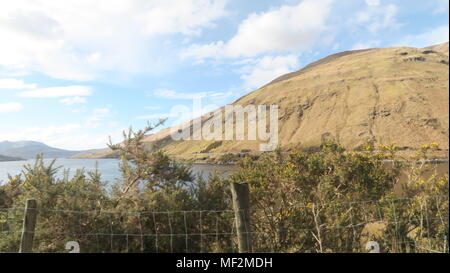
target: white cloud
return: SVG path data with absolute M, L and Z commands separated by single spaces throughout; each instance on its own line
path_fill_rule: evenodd
M 380 0 L 365 0 L 366 4 L 370 6 L 378 6 L 380 4 Z
M 205 92 L 187 93 L 179 92 L 169 89 L 157 89 L 152 92 L 148 93 L 147 96 L 152 97 L 156 97 L 168 99 L 187 100 L 191 100 L 196 98 L 199 99 L 208 97 L 209 98 L 224 98 L 232 95 L 228 92 L 213 92 L 211 91 Z
M 449 9 L 449 4 L 448 0 L 435 0 L 435 2 L 433 3 L 435 7 L 434 12 L 436 14 L 441 14 L 448 13 Z
M 7 103 L 4 103 L 0 104 L 0 113 L 3 112 L 16 112 L 22 109 L 23 108 L 22 104 L 15 102 L 11 102 Z
M 111 110 L 108 108 L 95 108 L 93 111 L 92 115 L 90 116 L 86 122 L 86 127 L 91 128 L 97 128 L 101 125 L 101 121 L 111 116 L 112 114 Z
M 350 25 L 354 26 L 358 26 L 362 25 L 369 31 L 373 34 L 379 33 L 380 31 L 390 29 L 399 29 L 402 25 L 397 20 L 397 16 L 398 10 L 397 6 L 393 4 L 385 5 L 380 5 L 380 3 L 373 2 L 367 6 L 365 10 L 356 13 L 355 17 L 350 19 Z
M 44 88 L 28 91 L 23 92 L 19 95 L 22 97 L 31 98 L 50 98 L 61 97 L 84 96 L 90 96 L 92 93 L 92 89 L 87 86 L 64 86 L 62 87 L 56 87 Z
M 429 46 L 449 41 L 449 25 L 443 25 L 431 30 L 426 32 L 415 35 L 408 35 L 402 38 L 393 45 L 397 46 L 401 46 L 424 47 Z
M 0 89 L 32 89 L 36 88 L 36 84 L 28 84 L 23 81 L 23 80 L 4 78 L 6 79 L 0 79 Z
M 121 139 L 121 131 L 126 128 L 122 128 L 118 125 L 109 123 L 102 130 L 92 131 L 87 131 L 87 125 L 79 123 L 66 123 L 68 124 L 44 126 L 34 126 L 20 129 L 13 132 L 7 131 L 2 132 L 0 127 L 0 141 L 7 140 L 11 141 L 30 140 L 39 141 L 51 146 L 64 149 L 73 150 L 80 150 L 106 147 L 106 143 L 108 142 L 108 136 L 111 135 L 113 142 L 119 142 Z
M 261 87 L 266 84 L 278 77 L 287 73 L 298 69 L 299 67 L 298 57 L 294 55 L 288 55 L 286 56 L 267 56 L 256 60 L 254 64 L 244 66 L 241 70 L 241 78 L 244 82 L 243 88 L 246 90 L 250 90 Z
M 171 99 L 185 99 L 189 100 L 195 98 L 202 98 L 206 96 L 207 94 L 206 92 L 194 93 L 183 93 L 168 89 L 158 89 L 154 91 L 153 92 L 153 96 L 162 98 Z
M 86 113 L 87 111 L 87 107 L 85 106 L 81 106 L 83 107 L 79 107 L 71 110 L 72 113 Z
M 102 117 L 108 116 L 111 112 L 112 111 L 108 108 L 98 108 L 94 109 L 94 115 Z
M 372 41 L 360 42 L 359 42 L 355 44 L 352 46 L 352 50 L 356 50 L 372 48 L 378 47 L 381 43 L 381 41 L 379 40 L 370 40 Z
M 39 125 L 27 127 L 21 127 L 11 130 L 0 126 L 0 141 L 7 140 L 11 141 L 30 140 L 39 141 L 54 147 L 72 150 L 80 150 L 106 147 L 107 140 L 110 134 L 114 143 L 121 141 L 122 131 L 126 128 L 115 122 L 108 121 L 107 118 L 111 116 L 111 110 L 108 108 L 98 108 L 92 110 L 92 115 L 83 121 L 77 122 L 72 122 L 64 124 L 41 126 Z M 0 103 L 0 109 L 2 108 Z
M 77 96 L 73 97 L 70 97 L 62 99 L 59 101 L 63 104 L 69 105 L 78 104 L 86 103 L 87 100 L 85 98 Z
M 157 110 L 161 108 L 160 106 L 146 106 L 145 109 L 147 110 L 151 110 L 154 111 L 152 110 Z
M 193 95 L 192 94 L 182 93 L 177 92 L 173 90 L 167 89 L 158 89 L 148 93 L 147 94 L 148 97 L 153 97 L 151 96 L 169 99 L 192 99 L 193 97 Z
M 193 45 L 182 53 L 181 57 L 193 57 L 198 59 L 209 58 L 255 56 L 263 53 L 278 52 L 302 51 L 311 47 L 314 43 L 318 41 L 322 32 L 327 28 L 326 24 L 326 20 L 329 15 L 332 0 L 305 0 L 294 6 L 284 6 L 262 13 L 252 13 L 240 24 L 236 35 L 227 42 L 219 41 L 210 44 L 202 45 Z
M 371 32 L 375 33 L 381 30 L 391 28 L 399 28 L 400 24 L 396 21 L 397 9 L 398 8 L 394 5 L 387 5 L 383 10 L 383 15 L 380 20 L 377 20 L 369 25 L 368 27 Z
M 181 57 L 184 58 L 192 57 L 200 60 L 204 58 L 219 58 L 226 57 L 227 53 L 227 45 L 222 41 L 217 41 L 219 42 L 215 42 L 208 44 L 195 44 L 190 46 L 185 50 L 181 53 Z
M 82 128 L 82 125 L 75 123 L 68 123 L 70 124 L 66 124 L 59 126 L 50 126 L 42 127 L 36 126 L 28 128 L 26 129 L 27 133 L 34 135 L 39 135 L 39 139 L 44 139 L 50 136 L 55 136 L 55 135 L 71 133 L 77 130 Z
M 137 117 L 137 119 L 142 120 L 146 120 L 163 119 L 172 117 L 176 117 L 180 116 L 176 113 L 158 113 L 156 114 L 151 114 Z
M 20 70 L 22 69 L 17 67 L 16 68 L 12 67 L 3 67 L 3 69 L 0 65 L 0 76 L 5 77 L 20 77 L 24 76 L 29 75 L 29 72 L 24 70 Z
M 2 1 L 0 12 L 0 31 L 2 38 L 0 45 L 0 67 L 16 67 L 22 70 L 40 72 L 56 78 L 84 81 L 100 77 L 102 73 L 111 71 L 125 73 L 157 72 L 168 66 L 173 54 L 169 46 L 163 50 L 156 45 L 163 39 L 159 35 L 180 33 L 184 35 L 197 35 L 205 28 L 214 26 L 214 22 L 227 14 L 225 8 L 227 0 L 150 0 L 146 1 L 138 0 L 123 1 L 119 0 L 70 0 L 60 1 L 42 0 L 38 1 L 22 0 Z M 149 67 L 149 63 L 155 64 Z
M 144 23 L 144 30 L 149 34 L 182 33 L 186 35 L 196 35 L 200 33 L 202 27 L 209 27 L 213 26 L 212 22 L 216 19 L 226 15 L 225 6 L 228 1 L 222 0 L 211 1 L 209 0 L 185 0 L 181 1 L 175 0 L 160 0 L 158 1 L 149 1 L 147 8 L 142 14 L 138 15 L 140 20 Z

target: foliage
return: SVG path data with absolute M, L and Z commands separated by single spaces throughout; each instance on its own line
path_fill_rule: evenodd
M 436 144 L 426 145 L 410 160 L 396 159 L 396 147 L 392 145 L 375 147 L 365 144 L 363 151 L 345 151 L 338 143 L 326 142 L 318 152 L 310 153 L 296 151 L 285 153 L 278 151 L 263 154 L 258 158 L 244 156 L 239 162 L 239 169 L 227 179 L 215 173 L 207 179 L 192 176 L 189 164 L 176 162 L 162 150 L 150 150 L 144 141 L 145 135 L 156 127 L 149 125 L 145 130 L 124 132 L 124 141 L 118 145 L 110 144 L 110 148 L 121 153 L 120 169 L 123 176 L 112 184 L 104 182 L 99 171 L 77 170 L 71 178 L 67 169 L 62 177 L 55 175 L 59 168 L 54 161 L 47 165 L 39 155 L 34 165 L 26 165 L 21 175 L 10 177 L 8 182 L 0 187 L 0 252 L 18 252 L 25 199 L 38 199 L 39 212 L 34 244 L 35 252 L 65 252 L 65 242 L 77 240 L 83 252 L 228 252 L 236 251 L 236 240 L 229 186 L 229 182 L 249 183 L 251 192 L 251 209 L 254 246 L 255 251 L 296 252 L 364 252 L 367 240 L 377 240 L 385 252 L 436 251 L 448 251 L 448 175 L 425 175 L 427 152 L 438 148 Z M 406 174 L 407 180 L 399 181 Z
M 252 207 L 256 208 L 252 217 L 256 234 L 262 234 L 254 238 L 262 251 L 291 252 L 303 252 L 307 250 L 318 252 L 359 252 L 364 250 L 364 242 L 373 238 L 374 233 L 370 224 L 381 224 L 385 229 L 382 234 L 385 251 L 406 251 L 398 248 L 406 240 L 418 243 L 436 238 L 440 245 L 434 245 L 435 249 L 445 250 L 444 239 L 448 234 L 448 198 L 441 198 L 436 208 L 432 206 L 427 208 L 415 203 L 418 198 L 430 199 L 437 195 L 448 196 L 448 176 L 434 176 L 424 182 L 423 177 L 415 168 L 410 170 L 411 179 L 407 183 L 403 202 L 396 201 L 388 202 L 396 199 L 395 186 L 400 184 L 401 171 L 406 168 L 405 161 L 395 160 L 395 145 L 379 146 L 376 150 L 367 144 L 364 152 L 346 151 L 336 143 L 328 142 L 323 145 L 321 151 L 311 154 L 299 152 L 284 154 L 280 151 L 263 155 L 257 162 L 248 158 L 240 162 L 240 169 L 231 179 L 243 183 L 249 183 L 251 187 Z M 421 232 L 413 239 L 408 232 L 398 233 L 402 228 L 399 223 L 404 222 L 411 229 L 424 230 L 422 219 L 410 220 L 422 217 L 427 214 L 430 218 L 439 214 L 440 222 L 435 221 L 436 227 L 430 227 L 433 231 L 427 234 Z M 386 166 L 386 160 L 391 160 L 391 166 Z
M 180 214 L 175 215 L 170 213 L 205 209 L 214 210 L 222 210 L 229 206 L 228 191 L 217 175 L 212 175 L 208 182 L 192 177 L 189 165 L 176 163 L 162 151 L 151 152 L 146 149 L 143 140 L 145 135 L 156 127 L 150 125 L 143 130 L 135 132 L 131 129 L 124 135 L 124 142 L 119 145 L 109 145 L 112 149 L 121 152 L 120 169 L 123 175 L 110 188 L 102 180 L 99 171 L 88 172 L 79 169 L 71 179 L 67 169 L 63 178 L 57 178 L 56 173 L 60 167 L 55 167 L 55 160 L 46 166 L 42 157 L 38 156 L 33 166 L 26 165 L 21 175 L 9 178 L 9 182 L 0 187 L 0 208 L 22 207 L 26 199 L 31 198 L 38 200 L 38 224 L 34 242 L 34 251 L 39 252 L 65 252 L 65 242 L 74 240 L 81 244 L 83 252 L 154 252 L 185 251 L 185 240 L 175 240 L 166 236 L 158 238 L 154 234 L 181 234 L 186 232 L 184 222 L 180 222 Z M 2 235 L 0 239 L 0 252 L 18 252 L 21 226 L 23 217 L 23 209 L 0 211 L 0 220 Z M 208 244 L 206 239 L 203 247 L 196 239 L 189 244 L 189 251 L 199 251 L 201 246 L 206 251 L 224 251 L 227 249 L 218 249 L 220 245 Z M 190 234 L 198 229 L 199 215 L 195 212 L 186 214 Z M 206 217 L 202 223 L 203 229 L 216 228 L 216 217 Z M 230 244 L 223 244 L 228 250 Z M 228 227 L 223 224 L 218 227 Z M 217 198 L 210 199 L 211 195 Z

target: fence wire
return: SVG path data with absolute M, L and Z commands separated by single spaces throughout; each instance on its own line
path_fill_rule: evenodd
M 435 253 L 449 252 L 448 233 L 448 196 L 436 196 L 424 200 L 416 199 L 395 199 L 379 201 L 365 201 L 325 204 L 307 204 L 303 206 L 254 208 L 250 209 L 251 225 L 247 232 L 251 235 L 253 252 L 295 252 L 299 253 L 318 252 L 383 252 L 395 253 L 400 252 Z M 112 253 L 194 253 L 217 252 L 238 252 L 237 232 L 235 226 L 235 213 L 231 210 L 154 211 L 144 211 L 66 210 L 37 208 L 38 215 L 33 244 L 33 252 L 70 252 L 67 242 L 75 242 L 79 247 L 79 252 Z M 24 215 L 24 207 L 0 208 L 0 252 L 18 252 Z

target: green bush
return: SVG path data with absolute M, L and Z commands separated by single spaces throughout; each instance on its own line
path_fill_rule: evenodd
M 249 183 L 251 194 L 251 209 L 254 250 L 260 252 L 365 252 L 365 243 L 370 240 L 378 241 L 383 252 L 448 251 L 448 175 L 423 178 L 424 160 L 429 149 L 437 148 L 435 144 L 422 147 L 416 157 L 409 160 L 395 158 L 395 146 L 365 147 L 363 151 L 346 151 L 336 143 L 325 143 L 319 151 L 307 153 L 297 151 L 265 153 L 258 158 L 243 157 L 236 172 L 227 179 L 213 173 L 207 180 L 192 175 L 189 164 L 178 163 L 162 151 L 148 151 L 143 144 L 144 135 L 154 128 L 150 126 L 136 133 L 130 129 L 121 145 L 109 145 L 121 155 L 120 169 L 123 175 L 111 187 L 107 186 L 98 171 L 77 170 L 75 175 L 70 179 L 67 170 L 61 179 L 55 176 L 58 169 L 54 162 L 46 166 L 39 155 L 34 165 L 26 165 L 21 175 L 10 177 L 8 182 L 0 187 L 0 252 L 18 252 L 25 199 L 33 198 L 38 201 L 38 221 L 34 242 L 34 252 L 65 252 L 65 242 L 77 240 L 83 252 L 236 252 L 236 240 L 229 182 Z M 408 178 L 397 193 L 401 172 L 407 172 Z M 385 166 L 385 159 L 393 160 L 390 168 Z

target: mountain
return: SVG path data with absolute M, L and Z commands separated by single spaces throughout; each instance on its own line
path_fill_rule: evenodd
M 357 149 L 367 142 L 382 144 L 394 143 L 406 153 L 414 151 L 418 146 L 434 142 L 439 142 L 441 149 L 439 156 L 448 157 L 449 117 L 449 42 L 424 48 L 396 47 L 348 51 L 332 55 L 310 64 L 299 71 L 283 75 L 265 86 L 238 99 L 232 105 L 266 105 L 277 104 L 279 108 L 279 143 L 282 149 L 298 148 L 305 150 L 315 149 L 326 139 L 335 139 L 349 149 Z M 165 129 L 146 138 L 147 144 L 156 144 L 171 154 L 184 155 L 200 153 L 218 153 L 252 151 L 259 151 L 260 141 L 173 141 L 170 135 L 170 129 Z M 114 156 L 107 148 L 89 155 L 89 157 Z M 192 126 L 188 121 L 184 126 Z M 204 115 L 203 120 L 209 119 Z
M 69 157 L 76 154 L 80 153 L 82 151 L 72 151 L 60 149 L 52 147 L 40 142 L 32 141 L 18 141 L 16 142 L 4 141 L 0 143 L 0 154 L 5 155 L 3 156 L 18 157 L 28 159 L 34 158 L 38 153 L 43 153 L 45 158 L 56 158 Z
M 24 160 L 26 159 L 16 157 L 12 157 L 1 155 L 0 156 L 0 162 L 11 161 L 19 161 Z

